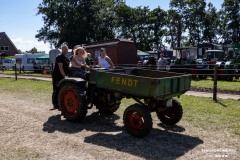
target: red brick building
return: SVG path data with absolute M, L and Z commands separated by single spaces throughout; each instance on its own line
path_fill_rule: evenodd
M 0 32 L 0 55 L 9 56 L 14 56 L 14 55 L 19 53 L 17 48 L 16 47 L 10 39 L 5 32 Z

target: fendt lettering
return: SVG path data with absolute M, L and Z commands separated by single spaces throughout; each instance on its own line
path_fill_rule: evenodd
M 112 76 L 111 79 L 111 83 L 113 83 L 119 85 L 127 86 L 132 87 L 137 87 L 138 85 L 138 80 L 126 78 Z

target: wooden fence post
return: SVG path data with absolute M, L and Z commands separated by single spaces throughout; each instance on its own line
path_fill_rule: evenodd
M 217 78 L 218 74 L 217 76 L 218 69 L 217 65 L 214 65 L 214 79 L 213 92 L 213 99 L 216 103 L 217 101 Z
M 15 72 L 15 78 L 17 81 L 17 66 L 15 62 L 14 66 Z

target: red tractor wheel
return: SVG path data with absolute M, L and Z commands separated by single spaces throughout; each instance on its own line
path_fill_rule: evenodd
M 63 86 L 60 90 L 59 97 L 58 102 L 59 100 L 59 106 L 61 110 L 62 114 L 67 120 L 72 121 L 79 121 L 85 118 L 86 114 L 87 114 L 86 95 L 84 95 L 84 91 L 78 86 L 74 84 L 73 85 L 69 85 Z
M 143 106 L 142 106 L 139 104 L 135 104 L 130 106 L 124 111 L 124 113 L 123 118 L 126 129 L 130 134 L 136 137 L 143 137 L 147 135 L 151 131 L 152 127 L 152 120 L 151 115 L 149 110 Z

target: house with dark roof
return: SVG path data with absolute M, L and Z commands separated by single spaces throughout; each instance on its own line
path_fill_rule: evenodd
M 11 40 L 7 35 L 5 32 L 0 32 L 0 56 L 14 56 L 14 55 L 19 53 L 18 50 Z

